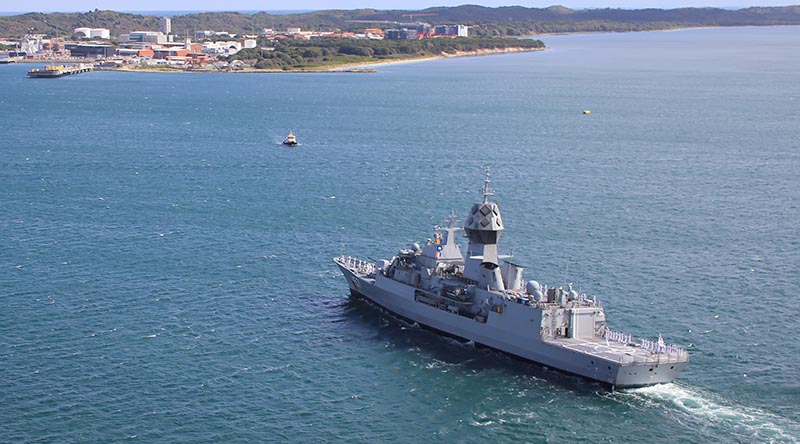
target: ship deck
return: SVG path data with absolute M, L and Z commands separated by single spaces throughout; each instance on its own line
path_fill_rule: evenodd
M 599 358 L 619 363 L 623 365 L 654 364 L 684 362 L 688 361 L 688 356 L 685 352 L 675 353 L 654 353 L 640 347 L 612 341 L 608 341 L 602 338 L 543 338 L 544 343 L 561 347 L 595 356 Z

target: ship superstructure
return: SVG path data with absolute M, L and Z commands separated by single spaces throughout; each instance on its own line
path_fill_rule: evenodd
M 618 387 L 642 386 L 673 381 L 688 363 L 688 353 L 680 347 L 666 344 L 661 337 L 652 341 L 613 331 L 607 327 L 604 308 L 595 300 L 571 288 L 541 286 L 536 280 L 523 281 L 523 268 L 498 253 L 498 242 L 505 228 L 498 205 L 488 199 L 494 194 L 487 171 L 482 192 L 483 199 L 473 205 L 463 227 L 459 227 L 455 215 L 451 215 L 446 226 L 434 228 L 434 234 L 422 247 L 417 244 L 401 250 L 390 260 L 371 262 L 347 256 L 336 257 L 335 261 L 343 273 L 353 294 L 364 297 L 400 316 L 431 328 L 529 360 Z M 462 229 L 468 240 L 466 255 L 462 254 L 456 239 Z

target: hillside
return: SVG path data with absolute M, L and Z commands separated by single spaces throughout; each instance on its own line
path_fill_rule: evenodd
M 287 15 L 274 15 L 263 12 L 252 14 L 232 12 L 218 12 L 172 16 L 172 30 L 179 35 L 191 34 L 196 30 L 228 31 L 239 34 L 258 33 L 262 28 L 284 29 L 288 27 L 298 27 L 311 30 L 361 30 L 368 26 L 391 26 L 387 22 L 424 21 L 433 24 L 467 24 L 473 26 L 472 36 L 508 36 L 555 32 L 634 31 L 706 26 L 783 25 L 800 25 L 800 6 L 774 7 L 757 7 L 735 10 L 711 8 L 649 9 L 634 10 L 608 9 L 574 10 L 560 6 L 544 8 L 529 8 L 517 6 L 492 8 L 473 5 L 454 7 L 434 7 L 419 11 L 362 9 L 352 10 L 329 10 Z M 138 30 L 158 30 L 158 17 L 101 10 L 95 10 L 85 13 L 30 13 L 13 16 L 0 17 L 0 37 L 18 38 L 30 30 L 52 36 L 70 36 L 74 28 L 81 27 L 100 27 L 110 29 L 112 36 Z
M 321 67 L 354 64 L 362 64 L 464 54 L 494 53 L 512 51 L 531 51 L 545 48 L 541 40 L 508 38 L 492 38 L 482 37 L 452 39 L 446 38 L 414 40 L 365 40 L 342 39 L 296 40 L 290 39 L 274 42 L 272 51 L 263 51 L 259 48 L 244 49 L 227 58 L 228 61 L 238 60 L 244 61 L 258 69 L 290 70 L 316 69 Z

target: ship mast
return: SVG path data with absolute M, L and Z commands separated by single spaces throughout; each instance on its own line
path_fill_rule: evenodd
M 491 183 L 490 176 L 490 168 L 487 166 L 485 169 L 484 185 L 482 191 L 483 199 L 483 203 L 488 203 L 488 197 L 495 194 L 494 190 L 488 185 Z
M 464 227 L 469 241 L 467 256 L 465 263 L 464 277 L 474 280 L 483 288 L 499 291 L 505 290 L 499 268 L 499 256 L 497 252 L 497 243 L 504 230 L 499 208 L 497 204 L 489 201 L 489 197 L 495 194 L 490 185 L 491 181 L 489 168 L 486 166 L 483 187 L 481 191 L 484 200 L 473 205 Z

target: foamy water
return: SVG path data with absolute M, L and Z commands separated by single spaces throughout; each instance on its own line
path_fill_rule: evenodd
M 700 389 L 691 388 L 675 383 L 619 391 L 612 396 L 625 402 L 644 405 L 650 408 L 660 408 L 678 421 L 697 422 L 704 426 L 725 430 L 734 438 L 738 438 L 752 442 L 789 443 L 798 443 L 798 432 L 800 432 L 800 423 L 774 414 L 765 410 L 737 404 Z

